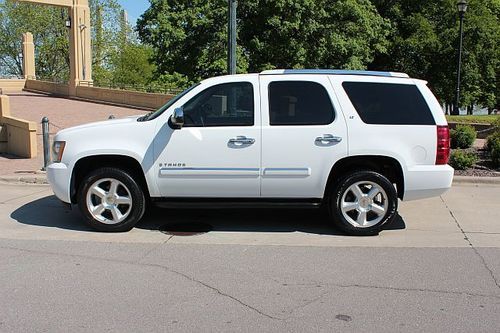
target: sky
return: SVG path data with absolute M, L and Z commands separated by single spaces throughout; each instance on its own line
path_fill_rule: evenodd
M 147 0 L 118 0 L 118 3 L 120 3 L 124 9 L 128 12 L 129 20 L 130 24 L 135 25 L 135 24 L 137 20 L 144 12 L 149 6 L 149 1 Z

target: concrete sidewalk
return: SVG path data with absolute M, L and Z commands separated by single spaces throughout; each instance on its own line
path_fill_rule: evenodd
M 5 154 L 0 154 L 0 176 L 16 176 L 31 180 L 30 182 L 39 182 L 39 176 L 33 176 L 43 167 L 43 146 L 41 132 L 41 120 L 44 116 L 48 117 L 51 124 L 50 129 L 51 136 L 61 129 L 92 122 L 106 120 L 111 114 L 118 118 L 127 116 L 144 114 L 146 112 L 135 109 L 99 104 L 26 92 L 8 94 L 10 98 L 11 115 L 20 118 L 38 123 L 39 127 L 37 132 L 38 142 L 38 154 L 37 158 L 31 159 L 22 159 Z
M 482 247 L 500 247 L 500 220 L 496 218 L 500 195 L 500 186 L 486 185 L 457 185 L 441 197 L 423 200 L 400 203 L 399 218 L 385 231 L 376 237 L 347 237 L 330 227 L 321 211 L 299 210 L 169 210 L 155 209 L 147 214 L 145 219 L 129 233 L 110 234 L 93 232 L 83 222 L 77 208 L 69 210 L 53 196 L 50 187 L 43 185 L 22 185 L 0 184 L 0 238 L 18 239 L 71 240 L 107 242 L 144 243 L 161 243 L 165 241 L 165 235 L 158 232 L 158 228 L 167 221 L 172 223 L 201 222 L 208 223 L 215 231 L 189 238 L 173 237 L 168 243 L 271 245 L 318 246 L 420 247 L 471 247 L 470 240 L 477 241 L 472 245 Z M 168 221 L 164 218 L 168 213 Z

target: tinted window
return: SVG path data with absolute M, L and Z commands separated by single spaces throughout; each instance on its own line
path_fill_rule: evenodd
M 415 85 L 392 84 L 380 83 L 354 82 L 344 82 L 343 86 L 352 103 L 363 122 L 370 124 L 418 125 L 436 125 L 432 114 L 426 102 L 418 89 Z
M 205 90 L 197 95 L 185 104 L 183 109 L 185 120 L 185 127 L 235 126 L 252 126 L 254 123 L 254 97 L 252 84 L 247 82 L 239 82 L 237 83 L 231 83 L 216 85 Z
M 334 119 L 334 110 L 331 101 L 325 88 L 318 83 L 301 81 L 279 81 L 270 83 L 269 88 L 270 125 L 323 125 L 330 124 Z

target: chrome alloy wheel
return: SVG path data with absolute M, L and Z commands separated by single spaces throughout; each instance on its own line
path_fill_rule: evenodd
M 350 186 L 343 194 L 340 207 L 343 217 L 353 226 L 357 228 L 368 228 L 378 224 L 383 220 L 388 208 L 388 197 L 382 186 L 370 181 L 361 181 Z
M 117 224 L 124 221 L 129 216 L 132 209 L 132 197 L 128 188 L 121 182 L 112 178 L 103 178 L 93 183 L 88 189 L 86 197 L 86 204 L 88 210 L 94 219 L 105 224 Z

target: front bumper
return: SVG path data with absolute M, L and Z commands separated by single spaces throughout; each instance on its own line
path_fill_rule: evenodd
M 66 203 L 71 203 L 70 192 L 71 172 L 65 164 L 61 163 L 51 163 L 47 168 L 47 179 L 50 184 L 55 195 L 62 201 Z
M 439 196 L 449 190 L 452 185 L 454 170 L 450 165 L 435 165 L 433 166 L 416 166 L 408 169 L 405 176 L 405 192 L 402 200 L 406 201 L 415 200 Z

